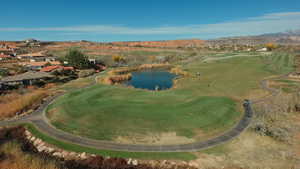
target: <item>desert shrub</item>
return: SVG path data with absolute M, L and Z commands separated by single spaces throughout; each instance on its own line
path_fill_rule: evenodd
M 261 135 L 266 136 L 272 137 L 273 139 L 284 142 L 289 142 L 289 141 L 291 137 L 292 128 L 287 126 L 282 125 L 280 124 L 272 123 L 262 120 L 256 120 L 252 125 L 252 130 L 253 128 L 255 132 Z
M 265 102 L 254 105 L 254 109 L 255 113 L 254 119 L 251 125 L 251 129 L 257 133 L 263 135 L 271 137 L 278 141 L 289 142 L 292 135 L 295 129 L 294 126 L 286 121 L 287 117 L 292 113 L 297 112 L 297 105 L 300 100 L 298 94 L 282 94 L 275 97 L 270 98 L 270 99 L 265 101 Z

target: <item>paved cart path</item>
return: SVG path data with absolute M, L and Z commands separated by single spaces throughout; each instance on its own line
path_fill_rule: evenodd
M 253 116 L 253 113 L 251 105 L 257 103 L 262 102 L 266 100 L 279 94 L 280 90 L 269 88 L 266 82 L 271 79 L 265 79 L 260 82 L 262 88 L 270 93 L 270 95 L 266 97 L 256 100 L 251 101 L 243 104 L 244 110 L 244 114 L 240 121 L 230 130 L 214 138 L 209 139 L 205 141 L 201 141 L 187 144 L 169 145 L 150 145 L 128 144 L 124 144 L 111 142 L 107 141 L 95 140 L 71 134 L 58 129 L 52 126 L 46 117 L 44 109 L 45 110 L 48 105 L 52 103 L 55 99 L 64 94 L 58 94 L 49 98 L 35 111 L 31 114 L 15 119 L 0 122 L 0 126 L 5 126 L 29 123 L 33 124 L 38 130 L 47 135 L 57 139 L 64 142 L 75 144 L 82 146 L 87 147 L 103 150 L 128 151 L 129 152 L 193 152 L 201 150 L 224 143 L 240 135 L 249 125 Z M 288 75 L 284 75 L 273 79 L 277 79 L 282 78 Z

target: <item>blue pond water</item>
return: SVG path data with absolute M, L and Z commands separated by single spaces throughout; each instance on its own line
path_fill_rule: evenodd
M 171 88 L 173 85 L 173 79 L 177 76 L 174 74 L 170 73 L 166 71 L 152 70 L 148 70 L 150 71 L 146 71 L 132 72 L 132 79 L 126 82 L 126 84 L 132 86 L 136 88 L 152 90 L 163 90 Z

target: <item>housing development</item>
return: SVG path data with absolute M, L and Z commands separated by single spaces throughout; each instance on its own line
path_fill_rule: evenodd
M 13 19 L 0 22 L 0 169 L 295 169 L 300 168 L 300 51 L 299 11 L 299 2 L 287 3 L 269 1 L 267 6 L 254 6 L 245 2 L 236 2 L 230 5 L 221 1 L 222 6 L 207 1 L 203 2 L 141 2 L 137 3 L 129 2 L 76 2 L 68 3 L 70 8 L 61 8 L 64 3 L 55 1 L 39 3 L 23 2 L 15 5 L 16 11 L 26 8 L 27 21 L 20 12 L 12 13 L 10 18 L 19 18 L 16 24 Z M 274 8 L 282 10 L 279 6 L 289 11 L 265 12 Z M 207 10 L 214 10 L 219 12 L 208 16 Z M 116 10 L 118 14 L 108 13 L 112 9 Z M 46 13 L 43 18 L 35 13 Z M 107 24 L 100 25 L 94 24 L 100 21 Z M 34 8 L 38 10 L 33 14 L 30 9 Z M 49 9 L 58 13 L 48 14 Z M 107 16 L 98 15 L 100 10 Z M 81 13 L 73 11 L 80 8 Z M 71 26 L 74 21 L 79 25 Z

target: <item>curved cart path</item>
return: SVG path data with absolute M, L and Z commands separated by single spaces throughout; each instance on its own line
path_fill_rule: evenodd
M 126 151 L 131 152 L 193 152 L 201 150 L 224 143 L 236 137 L 242 133 L 249 125 L 253 116 L 251 104 L 256 103 L 262 102 L 266 100 L 270 97 L 274 97 L 280 93 L 280 90 L 269 88 L 266 82 L 271 79 L 266 79 L 261 81 L 261 88 L 270 92 L 269 96 L 243 104 L 244 110 L 244 114 L 240 121 L 233 128 L 226 132 L 214 138 L 203 141 L 196 142 L 187 144 L 171 145 L 146 145 L 124 144 L 117 143 L 106 141 L 95 140 L 82 137 L 65 132 L 61 130 L 57 129 L 51 125 L 45 115 L 45 110 L 48 105 L 52 103 L 55 99 L 64 94 L 58 94 L 50 98 L 44 103 L 35 111 L 32 114 L 21 117 L 17 119 L 5 121 L 0 121 L 0 126 L 4 126 L 21 124 L 26 123 L 31 123 L 37 127 L 37 129 L 45 134 L 64 142 L 75 144 L 82 146 L 87 147 L 104 150 Z M 273 79 L 277 79 L 285 77 L 287 75 L 284 75 Z

